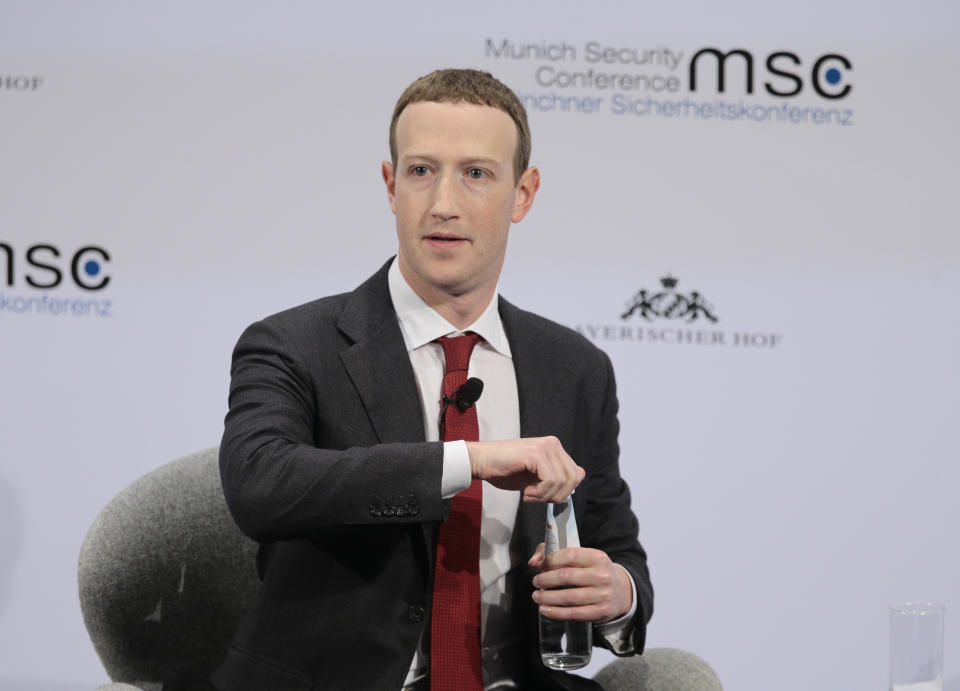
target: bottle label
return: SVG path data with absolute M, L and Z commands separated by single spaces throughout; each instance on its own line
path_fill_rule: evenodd
M 569 498 L 566 502 L 548 504 L 545 537 L 545 554 L 549 554 L 568 547 L 580 547 L 580 542 L 572 502 Z

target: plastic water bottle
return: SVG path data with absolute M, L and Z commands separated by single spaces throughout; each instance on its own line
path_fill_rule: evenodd
M 563 621 L 551 619 L 540 614 L 539 621 L 541 658 L 546 667 L 558 670 L 574 670 L 584 667 L 590 662 L 592 651 L 592 623 L 583 621 Z M 548 504 L 545 537 L 545 554 L 551 554 L 557 550 L 580 545 L 572 501 L 568 499 L 565 503 Z

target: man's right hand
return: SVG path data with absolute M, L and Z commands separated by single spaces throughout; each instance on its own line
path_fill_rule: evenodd
M 556 437 L 540 437 L 512 440 L 477 442 L 467 442 L 472 477 L 488 481 L 500 489 L 520 491 L 525 502 L 560 502 L 566 500 L 585 477 L 585 470 L 578 466 L 566 452 Z

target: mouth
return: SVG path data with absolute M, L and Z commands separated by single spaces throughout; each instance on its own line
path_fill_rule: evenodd
M 447 245 L 451 246 L 460 242 L 464 242 L 465 238 L 447 233 L 434 233 L 429 235 L 425 236 L 426 240 L 434 244 L 442 246 Z

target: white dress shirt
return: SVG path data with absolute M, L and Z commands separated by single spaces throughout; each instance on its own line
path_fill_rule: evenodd
M 389 290 L 417 383 L 427 441 L 439 441 L 438 425 L 445 363 L 442 346 L 434 341 L 443 336 L 457 336 L 467 331 L 475 332 L 482 337 L 473 350 L 468 366 L 468 377 L 479 377 L 484 383 L 483 393 L 476 405 L 480 441 L 488 441 L 520 438 L 519 400 L 511 350 L 499 315 L 497 292 L 477 321 L 460 331 L 426 304 L 405 281 L 395 260 L 388 272 Z M 488 686 L 498 674 L 490 668 L 498 650 L 511 642 L 518 634 L 509 616 L 507 572 L 532 556 L 512 553 L 511 540 L 520 499 L 520 492 L 501 490 L 484 481 L 483 488 L 479 569 L 481 600 L 481 643 L 484 659 L 484 676 Z M 443 498 L 449 498 L 470 486 L 472 480 L 466 441 L 445 442 L 441 491 Z M 619 634 L 635 613 L 636 595 L 631 577 L 634 605 L 626 615 L 597 629 L 615 646 L 624 642 Z M 406 683 L 410 684 L 429 673 L 429 654 L 422 642 L 413 659 Z

